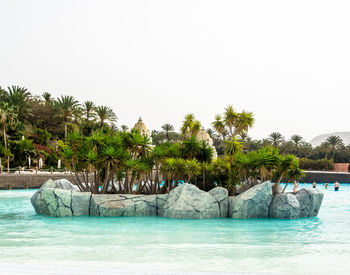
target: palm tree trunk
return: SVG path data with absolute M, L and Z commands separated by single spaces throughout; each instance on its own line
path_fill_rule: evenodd
M 67 138 L 67 121 L 65 121 L 64 126 L 64 135 L 66 141 Z

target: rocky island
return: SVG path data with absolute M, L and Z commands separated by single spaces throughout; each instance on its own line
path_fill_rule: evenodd
M 248 190 L 236 196 L 229 196 L 227 189 L 218 186 L 207 192 L 203 191 L 194 185 L 186 183 L 174 189 L 167 194 L 145 195 L 123 194 L 92 194 L 88 192 L 82 192 L 74 185 L 67 180 L 63 179 L 54 181 L 49 180 L 32 196 L 31 201 L 36 213 L 55 217 L 78 216 L 84 215 L 105 217 L 120 216 L 156 216 L 172 218 L 191 219 L 226 218 L 239 218 L 243 219 L 254 218 L 294 219 L 317 216 L 323 199 L 323 193 L 317 189 L 309 188 L 304 188 L 295 193 L 272 194 L 272 183 L 268 181 L 254 186 Z

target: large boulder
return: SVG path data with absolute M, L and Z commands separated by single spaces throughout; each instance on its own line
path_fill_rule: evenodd
M 198 219 L 213 218 L 220 218 L 220 210 L 219 205 L 216 199 L 210 194 L 199 189 L 195 186 L 191 184 L 186 183 L 174 189 L 169 193 L 167 198 L 162 208 L 157 209 L 160 216 L 172 218 Z
M 105 217 L 116 216 L 157 216 L 157 195 L 126 195 L 122 194 L 116 195 L 97 195 L 93 194 L 91 199 L 90 208 L 90 215 L 95 216 L 101 216 Z
M 300 217 L 313 217 L 317 216 L 322 203 L 323 198 L 324 194 L 319 190 L 315 188 L 312 188 L 308 187 L 310 188 L 305 188 L 301 189 L 294 194 L 300 205 Z
M 229 198 L 229 208 L 230 217 L 235 218 L 267 218 L 269 215 L 269 207 L 271 203 L 272 199 L 272 183 L 268 181 L 263 183 L 254 186 L 248 190 L 237 196 Z
M 91 193 L 89 192 L 80 192 L 77 186 L 71 184 L 68 180 L 64 179 L 53 181 L 50 179 L 31 197 L 31 202 L 37 214 L 41 214 L 48 215 L 56 217 L 73 216 L 89 215 L 89 208 Z
M 214 197 L 217 202 L 219 206 L 220 213 L 220 217 L 224 218 L 228 217 L 228 205 L 229 201 L 228 196 L 228 190 L 224 188 L 220 187 L 215 187 L 209 191 L 209 195 L 210 194 Z
M 272 202 L 270 206 L 269 212 L 269 216 L 272 218 L 285 219 L 296 219 L 300 217 L 300 206 L 299 202 L 295 196 L 293 194 L 289 193 L 284 193 L 280 194 L 277 194 L 273 196 Z

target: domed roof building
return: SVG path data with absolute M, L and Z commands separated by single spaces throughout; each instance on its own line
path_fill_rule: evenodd
M 213 144 L 213 140 L 212 139 L 203 127 L 198 133 L 196 137 L 197 141 L 202 142 L 200 141 L 205 141 L 213 150 L 213 159 L 215 159 L 217 158 L 217 154 L 216 149 Z
M 145 124 L 142 120 L 141 117 L 140 117 L 137 123 L 134 125 L 133 130 L 135 130 L 139 131 L 141 135 L 149 137 L 151 140 L 152 143 L 152 140 L 150 132 L 147 128 Z

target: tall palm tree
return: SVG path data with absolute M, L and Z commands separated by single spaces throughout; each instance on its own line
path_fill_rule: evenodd
M 100 123 L 100 125 L 101 129 L 102 129 L 105 122 L 107 121 L 111 122 L 115 122 L 117 119 L 117 117 L 113 110 L 109 107 L 105 106 L 97 106 L 96 109 L 96 113 L 99 119 Z
M 307 142 L 301 142 L 301 143 L 298 150 L 299 152 L 299 156 L 304 158 L 309 157 L 312 153 L 313 149 L 311 144 Z
M 91 101 L 84 101 L 84 103 L 82 105 L 83 112 L 88 122 L 91 119 L 89 118 L 94 118 L 95 116 L 95 108 L 96 110 L 95 104 Z
M 9 168 L 10 156 L 8 151 L 8 147 L 7 136 L 6 131 L 8 126 L 12 126 L 16 124 L 17 122 L 17 115 L 14 110 L 14 106 L 4 102 L 0 102 L 0 123 L 3 134 L 4 144 L 7 156 L 7 165 L 8 171 L 9 173 Z
M 253 125 L 255 120 L 254 117 L 253 113 L 251 112 L 242 111 L 242 113 L 239 113 L 237 119 L 235 127 L 235 135 L 239 135 L 244 132 L 247 132 L 249 128 L 251 128 Z
M 271 140 L 274 147 L 278 147 L 283 140 L 283 137 L 281 133 L 277 132 L 272 132 L 269 136 L 269 140 Z
M 174 127 L 171 124 L 167 123 L 161 126 L 161 127 L 164 131 L 168 142 L 170 140 L 169 133 L 173 131 L 174 131 Z
M 223 121 L 222 120 L 221 114 L 220 116 L 219 114 L 215 116 L 215 121 L 213 122 L 212 123 L 213 128 L 219 133 L 217 134 L 223 135 L 224 129 L 225 131 L 225 126 Z
M 339 136 L 332 135 L 327 138 L 326 142 L 328 142 L 331 148 L 332 155 L 333 161 L 334 159 L 335 152 L 339 146 L 343 145 L 343 141 L 342 140 Z
M 302 136 L 298 135 L 292 135 L 291 137 L 291 141 L 293 141 L 296 148 L 298 148 L 299 144 L 302 142 L 303 138 Z
M 15 107 L 14 111 L 18 114 L 18 118 L 21 120 L 25 119 L 27 114 L 28 114 L 28 99 L 29 99 L 31 95 L 26 88 L 17 86 L 12 86 L 7 88 L 6 100 L 9 104 L 14 106 Z
M 64 95 L 66 96 L 61 95 L 61 97 L 57 99 L 56 104 L 60 111 L 63 118 L 64 124 L 64 136 L 66 141 L 67 136 L 68 126 L 67 127 L 69 119 L 72 117 L 79 105 L 78 101 L 72 96 L 70 96 Z
M 184 135 L 189 131 L 190 131 L 192 125 L 195 120 L 194 114 L 190 113 L 186 115 L 181 128 L 180 131 L 181 129 L 181 134 Z
M 184 173 L 187 177 L 187 182 L 190 182 L 191 180 L 194 176 L 198 176 L 200 174 L 201 166 L 199 162 L 195 159 L 190 159 L 192 160 L 186 160 L 184 169 Z
M 224 119 L 224 125 L 228 127 L 231 139 L 235 134 L 235 126 L 237 125 L 237 121 L 239 116 L 239 114 L 234 110 L 232 105 L 229 105 L 229 106 L 225 108 L 224 116 L 223 121 Z
M 325 158 L 328 159 L 328 154 L 332 152 L 332 149 L 330 144 L 328 143 L 330 142 L 323 142 L 322 144 L 321 142 L 321 146 L 320 144 L 317 149 L 321 152 L 325 154 Z
M 182 126 L 180 130 L 182 135 L 183 135 L 188 138 L 191 135 L 195 135 L 200 131 L 202 127 L 200 122 L 194 118 L 196 117 L 191 113 L 186 115 Z

